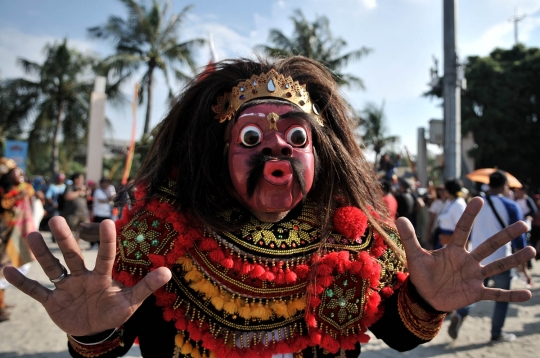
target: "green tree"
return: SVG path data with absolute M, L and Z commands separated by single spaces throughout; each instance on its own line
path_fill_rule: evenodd
M 366 147 L 373 150 L 375 154 L 375 165 L 377 165 L 380 154 L 384 148 L 391 144 L 397 143 L 399 140 L 399 136 L 389 136 L 387 133 L 387 129 L 385 124 L 386 118 L 384 111 L 384 100 L 380 107 L 373 103 L 367 103 L 365 107 L 356 118 L 358 127 L 360 130 L 359 139 Z
M 64 163 L 69 163 L 86 139 L 89 98 L 93 84 L 92 67 L 97 60 L 93 57 L 84 55 L 76 50 L 68 48 L 67 39 L 60 43 L 45 46 L 46 59 L 42 65 L 22 58 L 18 58 L 18 63 L 27 75 L 37 78 L 35 81 L 22 78 L 7 80 L 3 83 L 5 98 L 12 101 L 5 109 L 10 131 L 21 132 L 22 126 L 26 125 L 30 128 L 28 133 L 29 149 L 29 170 L 42 173 L 49 170 L 53 173 L 60 171 L 60 154 L 61 136 L 63 140 L 62 158 Z
M 163 4 L 155 0 L 149 8 L 132 0 L 119 0 L 127 7 L 128 15 L 126 19 L 111 15 L 105 25 L 89 28 L 88 32 L 92 37 L 112 41 L 115 47 L 115 53 L 107 58 L 104 62 L 114 70 L 118 78 L 125 79 L 136 73 L 140 68 L 144 67 L 144 73 L 139 83 L 139 100 L 142 104 L 146 99 L 146 113 L 143 137 L 149 134 L 152 105 L 152 94 L 155 69 L 161 70 L 165 77 L 171 95 L 170 74 L 171 70 L 178 80 L 184 81 L 190 77 L 175 65 L 186 65 L 194 72 L 196 67 L 193 56 L 193 52 L 196 47 L 204 44 L 205 40 L 199 38 L 180 43 L 178 39 L 178 30 L 184 23 L 188 13 L 192 6 L 187 6 L 179 13 L 170 15 L 169 2 Z
M 477 167 L 498 167 L 508 171 L 524 182 L 536 189 L 540 188 L 540 168 L 534 160 L 540 151 L 540 103 L 540 48 L 527 48 L 521 43 L 510 49 L 496 49 L 487 57 L 472 56 L 467 59 L 466 67 L 467 89 L 462 95 L 462 134 L 472 131 L 477 145 L 471 152 L 475 159 Z
M 257 45 L 256 50 L 260 51 L 268 56 L 276 58 L 287 56 L 300 55 L 316 60 L 327 67 L 332 73 L 334 78 L 338 84 L 350 86 L 354 85 L 364 89 L 363 81 L 359 78 L 350 74 L 340 72 L 350 61 L 359 60 L 364 56 L 368 54 L 371 50 L 365 47 L 342 55 L 341 53 L 347 44 L 345 40 L 340 37 L 335 38 L 330 29 L 329 19 L 325 16 L 318 16 L 312 24 L 307 20 L 301 10 L 297 9 L 291 19 L 294 24 L 294 30 L 291 37 L 287 37 L 278 29 L 270 29 L 269 42 L 274 46 L 262 45 Z

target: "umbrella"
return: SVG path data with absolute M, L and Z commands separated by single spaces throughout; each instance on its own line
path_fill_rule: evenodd
M 496 168 L 481 168 L 483 169 L 478 169 L 471 172 L 465 176 L 472 181 L 482 183 L 489 184 L 489 176 L 493 173 L 499 169 Z M 508 180 L 509 186 L 515 188 L 521 188 L 522 185 L 514 176 L 507 172 L 505 172 Z

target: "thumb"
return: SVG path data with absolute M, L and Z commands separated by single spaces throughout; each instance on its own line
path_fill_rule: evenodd
M 171 279 L 172 275 L 171 271 L 165 267 L 160 267 L 146 275 L 139 283 L 134 286 L 132 290 L 133 298 L 135 301 L 134 303 L 140 304 L 144 300 L 151 294 L 165 284 Z
M 418 255 L 423 250 L 417 239 L 414 228 L 410 221 L 403 217 L 397 219 L 396 224 L 400 237 L 403 246 L 407 257 L 407 261 L 410 263 L 414 257 Z

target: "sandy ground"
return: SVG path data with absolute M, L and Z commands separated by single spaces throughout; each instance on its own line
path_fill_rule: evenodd
M 515 342 L 490 344 L 490 319 L 493 308 L 493 302 L 479 302 L 463 324 L 457 340 L 453 342 L 446 332 L 450 319 L 445 321 L 440 333 L 434 340 L 411 351 L 402 353 L 392 350 L 384 343 L 374 338 L 362 348 L 362 358 L 406 356 L 413 357 L 468 357 L 477 358 L 492 357 L 519 358 L 540 357 L 540 261 L 532 269 L 534 285 L 531 289 L 533 297 L 529 302 L 510 304 L 505 330 L 518 336 Z M 37 358 L 56 357 L 60 358 L 69 357 L 65 334 L 53 324 L 40 304 L 13 288 L 6 289 L 7 303 L 16 305 L 11 311 L 11 320 L 0 323 L 0 358 L 24 357 Z M 52 289 L 53 286 L 41 270 L 38 264 L 34 263 L 28 276 Z M 88 267 L 93 267 L 97 251 L 83 251 Z M 54 254 L 61 258 L 60 252 L 56 244 L 50 243 L 49 234 L 45 233 L 45 238 Z M 135 345 L 125 357 L 132 358 L 140 357 L 140 351 Z M 513 280 L 513 287 L 524 287 L 524 283 L 519 280 Z M 81 246 L 86 249 L 89 244 L 82 242 Z

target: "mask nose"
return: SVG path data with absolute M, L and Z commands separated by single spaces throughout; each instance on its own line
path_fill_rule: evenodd
M 266 136 L 265 141 L 262 151 L 262 154 L 269 156 L 277 157 L 281 156 L 285 156 L 289 157 L 292 156 L 292 146 L 283 139 L 282 135 L 277 132 L 274 132 Z

